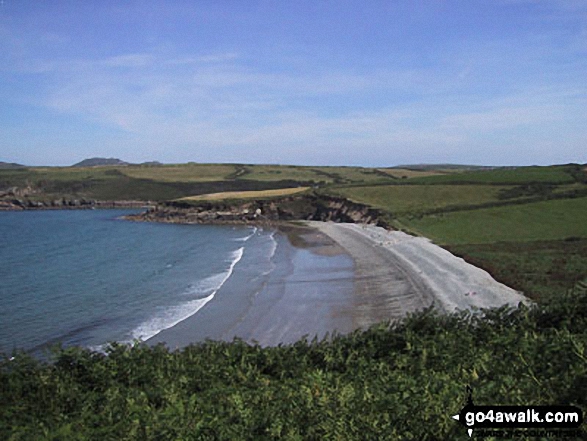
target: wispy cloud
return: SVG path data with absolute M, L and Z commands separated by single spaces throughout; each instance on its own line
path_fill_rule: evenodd
M 69 34 L 45 29 L 25 35 L 0 23 L 0 95 L 5 105 L 21 111 L 20 129 L 24 135 L 10 138 L 16 149 L 39 141 L 25 135 L 51 119 L 58 121 L 55 137 L 46 136 L 45 143 L 63 149 L 65 134 L 70 149 L 101 149 L 101 154 L 123 156 L 127 159 L 265 161 L 351 163 L 368 165 L 431 161 L 492 162 L 490 153 L 505 156 L 514 146 L 544 153 L 562 138 L 572 156 L 583 139 L 587 139 L 586 90 L 587 61 L 576 54 L 587 49 L 585 2 L 561 1 L 499 0 L 502 6 L 525 5 L 539 12 L 531 16 L 541 25 L 549 16 L 559 24 L 543 32 L 532 23 L 532 31 L 502 35 L 499 27 L 481 37 L 466 37 L 456 43 L 449 37 L 439 43 L 424 38 L 417 44 L 406 36 L 405 47 L 387 55 L 393 41 L 389 35 L 373 56 L 368 45 L 346 53 L 347 47 L 338 47 L 338 56 L 331 56 L 328 44 L 313 41 L 310 31 L 305 42 L 286 43 L 275 41 L 257 48 L 225 40 L 220 44 L 189 42 L 151 36 L 160 31 L 152 23 L 141 39 L 109 49 L 69 51 L 75 40 Z M 0 119 L 4 133 L 15 133 L 9 118 Z M 43 116 L 36 120 L 26 117 L 35 112 Z M 560 24 L 572 22 L 570 30 Z

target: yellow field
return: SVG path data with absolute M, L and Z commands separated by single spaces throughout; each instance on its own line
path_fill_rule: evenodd
M 196 201 L 209 200 L 237 199 L 266 198 L 291 195 L 293 194 L 300 193 L 309 189 L 309 187 L 297 187 L 295 188 L 291 188 L 255 191 L 242 191 L 226 192 L 206 194 L 181 198 L 180 200 Z

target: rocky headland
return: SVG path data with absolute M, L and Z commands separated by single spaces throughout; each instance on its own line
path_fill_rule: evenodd
M 288 196 L 277 199 L 262 200 L 203 202 L 198 203 L 177 201 L 156 205 L 142 213 L 125 216 L 128 220 L 152 222 L 177 223 L 185 224 L 252 223 L 259 224 L 285 221 L 308 220 L 372 224 L 388 228 L 389 224 L 383 213 L 379 210 L 341 198 L 319 195 Z

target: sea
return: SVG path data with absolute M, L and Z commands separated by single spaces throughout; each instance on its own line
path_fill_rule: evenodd
M 263 332 L 251 329 L 263 321 L 262 311 L 269 311 L 277 301 L 283 306 L 281 313 L 286 322 L 301 298 L 292 289 L 301 289 L 308 299 L 306 316 L 315 315 L 317 333 L 326 331 L 329 325 L 322 316 L 331 316 L 331 308 L 316 316 L 324 304 L 323 298 L 314 307 L 309 296 L 318 288 L 316 281 L 328 277 L 339 282 L 328 284 L 335 296 L 351 295 L 352 260 L 346 256 L 332 257 L 316 256 L 305 250 L 295 250 L 284 235 L 272 228 L 264 229 L 256 226 L 184 225 L 126 221 L 120 218 L 138 210 L 58 210 L 42 211 L 0 212 L 0 353 L 9 354 L 19 349 L 40 356 L 56 345 L 84 347 L 100 351 L 110 342 L 129 343 L 152 340 L 161 333 L 173 336 L 170 329 L 182 329 L 177 325 L 192 320 L 191 327 L 180 336 L 188 342 L 197 333 L 200 340 L 221 335 L 218 329 L 209 335 L 208 328 L 222 328 L 223 336 L 230 340 L 227 329 L 239 329 L 244 335 L 267 337 L 267 332 L 275 332 L 275 321 L 268 321 Z M 210 312 L 198 322 L 198 314 L 207 304 Z M 283 283 L 284 277 L 290 277 L 291 283 Z M 306 326 L 293 323 L 292 328 Z

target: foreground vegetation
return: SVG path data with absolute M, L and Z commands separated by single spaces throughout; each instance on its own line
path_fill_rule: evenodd
M 163 347 L 113 345 L 103 354 L 72 348 L 55 351 L 52 363 L 42 363 L 22 354 L 0 361 L 0 439 L 13 440 L 55 439 L 79 440 L 96 439 L 144 440 L 325 439 L 357 440 L 370 439 L 408 440 L 469 439 L 462 427 L 450 418 L 464 406 L 466 384 L 472 386 L 476 404 L 507 405 L 573 404 L 587 410 L 587 282 L 562 298 L 534 308 L 488 310 L 483 315 L 467 313 L 441 317 L 427 310 L 392 326 L 382 324 L 367 331 L 334 337 L 329 341 L 301 341 L 290 346 L 263 348 L 238 341 L 230 343 L 208 342 L 170 353 Z

